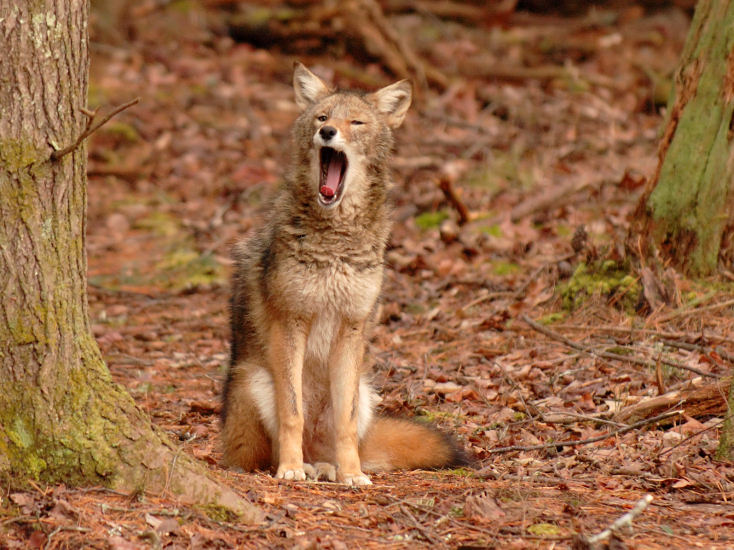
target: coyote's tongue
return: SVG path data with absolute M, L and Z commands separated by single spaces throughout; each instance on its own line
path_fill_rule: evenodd
M 321 194 L 325 197 L 330 198 L 335 195 L 341 178 L 341 174 L 344 163 L 344 159 L 342 155 L 337 154 L 333 154 L 329 162 L 325 179 L 320 189 Z

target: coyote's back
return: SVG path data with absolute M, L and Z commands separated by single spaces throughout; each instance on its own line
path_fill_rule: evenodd
M 388 162 L 393 143 L 392 130 L 401 125 L 411 101 L 411 86 L 404 80 L 370 94 L 330 90 L 302 65 L 297 64 L 294 75 L 295 98 L 302 111 L 293 127 L 293 163 L 287 181 L 267 212 L 268 220 L 252 239 L 234 245 L 235 267 L 231 305 L 232 357 L 224 392 L 222 437 L 225 464 L 247 470 L 275 466 L 277 478 L 327 477 L 349 484 L 370 484 L 365 472 L 407 468 L 434 468 L 464 463 L 464 456 L 451 438 L 428 426 L 413 421 L 374 416 L 373 411 L 378 399 L 363 369 L 365 331 L 373 317 L 383 278 L 383 256 L 390 228 L 387 194 L 390 180 Z

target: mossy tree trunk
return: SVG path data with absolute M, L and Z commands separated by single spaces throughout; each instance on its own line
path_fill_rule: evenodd
M 664 261 L 670 261 L 691 276 L 704 276 L 714 273 L 720 260 L 730 263 L 734 256 L 734 85 L 734 0 L 699 0 L 674 82 L 674 93 L 670 100 L 659 151 L 658 169 L 641 198 L 630 232 L 630 246 L 645 256 L 658 251 Z
M 733 377 L 730 385 L 727 403 L 727 415 L 722 425 L 719 445 L 716 454 L 716 458 L 720 460 L 734 461 L 734 416 L 732 416 L 734 413 L 734 379 Z
M 86 151 L 84 145 L 58 160 L 51 160 L 52 147 L 68 146 L 84 130 L 89 60 L 87 44 L 88 0 L 49 0 L 32 2 L 0 1 L 0 252 L 0 474 L 13 480 L 34 479 L 50 483 L 95 484 L 126 490 L 172 491 L 191 501 L 222 504 L 255 515 L 235 493 L 212 482 L 201 465 L 181 454 L 150 422 L 123 389 L 113 382 L 90 330 L 86 292 Z

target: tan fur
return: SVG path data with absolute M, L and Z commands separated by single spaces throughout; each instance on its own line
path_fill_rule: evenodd
M 333 91 L 299 63 L 294 73 L 295 98 L 302 111 L 293 127 L 293 165 L 287 182 L 267 212 L 268 222 L 252 239 L 238 243 L 234 249 L 235 268 L 232 301 L 232 361 L 224 394 L 222 438 L 225 464 L 245 470 L 275 466 L 277 478 L 300 480 L 309 475 L 333 478 L 333 464 L 338 482 L 360 485 L 371 483 L 362 470 L 378 471 L 397 468 L 440 467 L 456 461 L 459 455 L 443 434 L 414 422 L 372 417 L 377 398 L 363 370 L 365 334 L 375 310 L 383 276 L 383 255 L 390 228 L 387 198 L 389 181 L 388 160 L 392 145 L 392 130 L 402 123 L 410 103 L 410 85 L 404 80 L 370 94 Z M 342 152 L 348 163 L 335 193 L 324 195 L 320 187 L 322 147 Z M 319 463 L 315 469 L 307 463 Z

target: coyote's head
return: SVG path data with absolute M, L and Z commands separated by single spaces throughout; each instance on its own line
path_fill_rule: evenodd
M 321 80 L 301 64 L 297 62 L 294 73 L 294 85 L 296 101 L 302 112 L 295 125 L 294 132 L 299 175 L 308 181 L 308 191 L 323 208 L 334 208 L 348 195 L 354 196 L 357 204 L 367 192 L 370 185 L 384 185 L 383 176 L 392 144 L 392 130 L 402 124 L 411 102 L 411 84 L 404 80 L 368 94 L 358 92 L 330 90 Z

